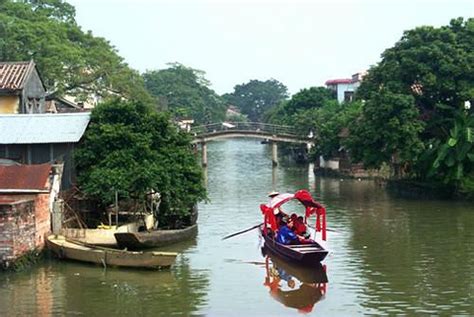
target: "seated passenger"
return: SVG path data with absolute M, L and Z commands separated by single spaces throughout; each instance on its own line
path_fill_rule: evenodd
M 288 245 L 289 244 L 297 244 L 299 243 L 299 239 L 298 237 L 293 230 L 293 222 L 289 221 L 288 217 L 283 217 L 282 220 L 283 225 L 280 228 L 276 237 L 276 241 L 282 244 Z
M 305 224 L 302 216 L 300 216 L 296 218 L 294 226 L 294 230 L 296 234 L 301 236 L 305 238 L 305 239 L 309 239 L 310 235 Z

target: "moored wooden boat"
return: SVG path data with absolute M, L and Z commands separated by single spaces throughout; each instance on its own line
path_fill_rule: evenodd
M 120 232 L 137 232 L 139 227 L 139 222 L 133 222 L 118 226 L 105 226 L 101 228 L 93 229 L 65 228 L 61 230 L 61 235 L 65 236 L 68 239 L 81 242 L 87 244 L 113 248 L 117 248 L 117 242 L 114 236 L 115 233 Z
M 198 227 L 196 224 L 183 229 L 169 230 L 160 230 L 137 232 L 121 232 L 115 233 L 115 237 L 120 248 L 126 248 L 129 250 L 138 250 L 148 248 L 152 248 L 165 246 L 179 242 L 189 240 L 197 235 Z
M 170 267 L 175 261 L 177 253 L 171 252 L 136 252 L 91 246 L 77 241 L 69 240 L 62 236 L 52 235 L 48 237 L 46 242 L 49 249 L 53 251 L 59 258 L 62 258 L 108 266 L 113 266 L 137 268 L 149 268 Z
M 278 242 L 272 237 L 261 229 L 261 233 L 263 237 L 265 242 L 265 246 L 274 253 L 279 256 L 287 260 L 298 263 L 306 265 L 315 264 L 319 263 L 324 260 L 328 253 L 328 251 L 322 247 L 319 243 L 315 242 L 310 244 L 297 244 L 285 245 Z

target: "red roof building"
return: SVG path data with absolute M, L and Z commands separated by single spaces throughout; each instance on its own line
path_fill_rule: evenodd
M 46 88 L 33 61 L 27 62 L 0 62 L 0 114 L 11 114 L 20 113 L 25 114 L 38 113 L 42 113 L 46 112 L 45 104 Z

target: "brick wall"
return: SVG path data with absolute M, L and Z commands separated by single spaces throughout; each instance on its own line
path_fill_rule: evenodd
M 44 247 L 45 241 L 45 237 L 49 235 L 51 231 L 51 216 L 49 206 L 49 193 L 43 193 L 39 194 L 16 194 L 4 195 L 0 196 L 0 199 L 19 200 L 34 200 L 35 206 L 34 210 L 35 216 L 35 222 L 36 230 L 34 235 L 35 239 L 35 246 L 40 249 Z M 2 231 L 0 227 L 0 237 Z
M 36 231 L 35 202 L 32 200 L 17 200 L 12 202 L 6 202 L 0 203 L 0 261 L 4 265 L 13 261 L 27 252 L 36 249 Z
M 50 198 L 49 194 L 40 194 L 36 195 L 35 204 L 35 210 L 36 230 L 35 235 L 36 233 L 36 239 L 35 243 L 37 248 L 43 248 L 45 243 L 45 238 L 50 234 L 51 230 L 51 214 L 49 204 L 49 198 Z

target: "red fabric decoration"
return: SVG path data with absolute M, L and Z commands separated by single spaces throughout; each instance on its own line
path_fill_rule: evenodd
M 307 223 L 307 218 L 314 214 L 316 215 L 316 231 L 321 232 L 322 236 L 322 240 L 326 241 L 327 236 L 326 233 L 326 212 L 325 208 L 321 204 L 314 200 L 309 192 L 305 190 L 298 190 L 294 195 L 290 194 L 281 194 L 273 198 L 269 205 L 260 205 L 261 210 L 264 217 L 264 232 L 267 233 L 267 225 L 269 225 L 272 230 L 276 230 L 278 228 L 275 216 L 273 212 L 275 208 L 277 208 L 283 204 L 293 199 L 299 200 L 305 207 L 305 217 L 304 222 Z
M 273 212 L 273 208 L 271 208 L 265 205 L 266 204 L 261 204 L 260 207 L 261 210 L 263 215 L 264 215 L 264 231 L 266 235 L 267 231 L 267 225 L 269 225 L 272 230 L 275 231 L 276 231 L 278 227 L 277 225 L 275 216 Z

